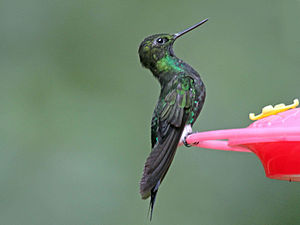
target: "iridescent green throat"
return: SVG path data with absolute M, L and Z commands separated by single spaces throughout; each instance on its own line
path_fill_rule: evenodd
M 179 72 L 183 71 L 183 69 L 179 66 L 182 66 L 180 62 L 179 63 L 179 59 L 175 57 L 171 57 L 170 55 L 167 55 L 158 61 L 157 62 L 157 68 L 159 72 L 165 71 L 176 70 L 174 71 Z

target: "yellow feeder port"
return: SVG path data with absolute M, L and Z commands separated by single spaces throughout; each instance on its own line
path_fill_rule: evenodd
M 249 116 L 250 120 L 258 120 L 269 116 L 272 115 L 278 114 L 278 113 L 286 111 L 290 109 L 296 108 L 299 104 L 299 100 L 298 99 L 294 99 L 293 104 L 289 105 L 286 106 L 286 105 L 282 103 L 280 104 L 275 105 L 274 107 L 271 105 L 266 106 L 262 109 L 262 113 L 258 115 L 254 116 L 256 115 L 254 113 L 250 113 Z

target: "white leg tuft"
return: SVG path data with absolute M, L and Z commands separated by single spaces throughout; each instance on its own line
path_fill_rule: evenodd
M 181 137 L 180 142 L 183 142 L 184 138 L 189 134 L 192 133 L 192 128 L 190 124 L 189 124 L 185 126 Z

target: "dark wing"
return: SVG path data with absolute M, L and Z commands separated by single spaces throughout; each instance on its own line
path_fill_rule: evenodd
M 168 170 L 173 159 L 182 133 L 190 113 L 193 100 L 195 97 L 194 92 L 190 89 L 191 83 L 194 81 L 188 77 L 184 77 L 175 81 L 170 89 L 169 93 L 165 95 L 162 107 L 158 104 L 155 110 L 152 122 L 151 129 L 152 150 L 146 161 L 142 178 L 140 184 L 140 192 L 143 199 L 149 198 L 152 189 L 157 186 L 163 179 Z

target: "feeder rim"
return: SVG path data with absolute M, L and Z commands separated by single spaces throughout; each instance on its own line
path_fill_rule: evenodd
M 300 141 L 300 127 L 260 128 L 247 127 L 249 128 L 229 129 L 200 132 L 191 134 L 186 138 L 187 144 L 197 147 L 229 151 L 252 152 L 247 148 L 239 145 L 254 143 L 270 142 L 289 141 Z

